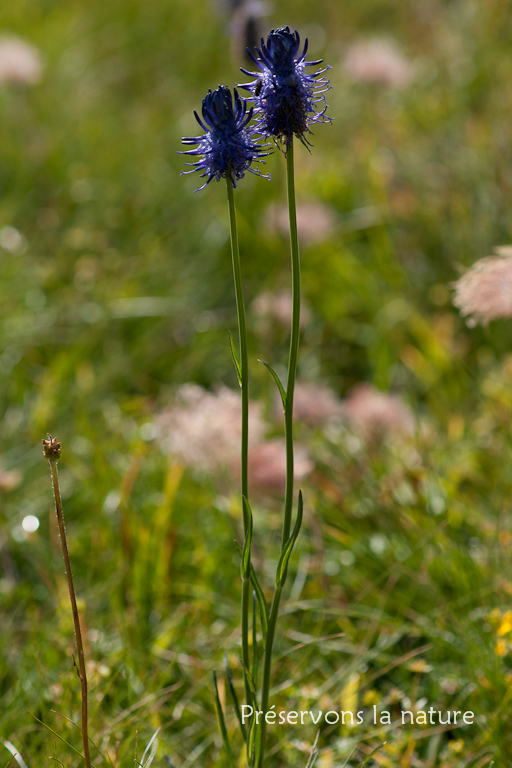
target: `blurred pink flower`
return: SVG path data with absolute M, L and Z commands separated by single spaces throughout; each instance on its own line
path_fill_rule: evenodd
M 16 470 L 0 470 L 0 491 L 7 492 L 17 487 L 21 483 L 22 477 L 20 473 Z
M 313 244 L 321 242 L 329 238 L 333 232 L 336 224 L 336 218 L 333 210 L 319 202 L 312 202 L 297 204 L 297 225 L 300 241 L 305 244 Z M 289 234 L 288 206 L 272 204 L 267 207 L 264 219 L 264 225 L 266 229 L 280 234 L 287 238 Z
M 0 84 L 35 84 L 40 80 L 42 73 L 42 62 L 38 51 L 31 45 L 16 36 L 0 36 Z
M 249 447 L 249 484 L 251 492 L 257 492 L 270 495 L 283 493 L 285 489 L 286 475 L 286 449 L 284 440 L 278 438 Z M 294 477 L 296 481 L 300 481 L 310 473 L 314 466 L 305 449 L 295 445 Z
M 348 77 L 355 81 L 388 85 L 392 87 L 404 87 L 413 77 L 412 64 L 400 52 L 391 41 L 380 39 L 356 42 L 349 48 L 345 57 L 344 68 Z
M 175 404 L 158 415 L 156 422 L 157 434 L 165 451 L 189 468 L 211 472 L 240 464 L 241 424 L 241 402 L 239 392 L 224 387 L 214 392 L 209 392 L 194 384 L 183 385 L 177 392 Z M 265 427 L 261 413 L 261 404 L 252 401 L 249 408 L 249 419 L 250 423 L 249 436 L 251 443 L 259 443 L 263 438 Z
M 294 395 L 294 418 L 312 428 L 324 426 L 340 417 L 343 411 L 342 402 L 331 389 L 320 384 L 309 382 L 297 382 Z M 273 413 L 275 418 L 282 417 L 283 407 L 278 393 L 274 402 Z
M 494 249 L 497 255 L 485 257 L 476 262 L 454 285 L 455 291 L 453 302 L 463 316 L 471 315 L 470 324 L 475 325 L 479 322 L 486 326 L 490 320 L 512 317 L 512 246 L 504 246 Z
M 292 316 L 292 299 L 291 292 L 286 291 L 276 293 L 264 292 L 257 296 L 252 303 L 252 308 L 255 314 L 260 317 L 272 318 L 278 323 L 287 327 L 291 324 Z M 308 322 L 310 318 L 310 311 L 306 304 L 302 301 L 301 310 L 301 326 Z
M 386 436 L 411 435 L 415 430 L 415 421 L 413 415 L 409 409 L 398 396 L 380 392 L 368 383 L 361 383 L 355 387 L 343 403 L 343 413 L 346 420 L 353 432 L 365 440 L 369 440 Z

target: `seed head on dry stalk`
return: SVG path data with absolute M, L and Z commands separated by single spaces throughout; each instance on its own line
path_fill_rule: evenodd
M 43 454 L 48 461 L 50 467 L 56 512 L 62 548 L 74 624 L 75 637 L 78 660 L 78 664 L 73 660 L 81 685 L 81 726 L 84 757 L 86 768 L 92 768 L 89 747 L 88 724 L 88 701 L 87 680 L 82 636 L 68 548 L 57 470 L 57 464 L 61 454 L 61 445 L 56 438 L 47 433 L 47 439 L 43 439 Z

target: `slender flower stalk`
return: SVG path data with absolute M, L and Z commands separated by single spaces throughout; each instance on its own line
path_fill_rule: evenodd
M 85 662 L 81 629 L 74 585 L 68 549 L 65 526 L 58 479 L 57 465 L 61 450 L 61 444 L 49 434 L 47 439 L 43 439 L 43 454 L 49 463 L 55 502 L 55 507 L 61 541 L 73 618 L 78 661 L 78 667 L 74 661 L 81 684 L 81 729 L 85 763 L 87 768 L 92 768 L 89 748 L 88 725 L 88 692 Z
M 181 172 L 185 174 L 202 171 L 201 177 L 208 179 L 200 189 L 204 189 L 212 180 L 226 178 L 229 213 L 233 271 L 238 321 L 240 360 L 231 339 L 232 351 L 241 390 L 242 410 L 241 460 L 241 495 L 244 531 L 244 551 L 242 573 L 241 638 L 246 698 L 247 704 L 251 702 L 252 696 L 247 673 L 250 669 L 249 632 L 251 555 L 250 550 L 252 525 L 248 496 L 249 395 L 247 335 L 234 197 L 235 183 L 249 171 L 260 176 L 264 175 L 252 164 L 264 162 L 263 157 L 269 154 L 255 139 L 254 130 L 249 126 L 253 111 L 234 89 L 232 96 L 230 89 L 220 85 L 215 91 L 209 91 L 202 104 L 202 119 L 195 113 L 196 120 L 206 133 L 201 137 L 187 137 L 182 140 L 184 144 L 197 146 L 182 153 L 200 158 L 193 163 L 187 163 L 193 170 Z
M 241 492 L 244 530 L 244 539 L 248 536 L 250 524 L 248 512 L 248 455 L 249 433 L 249 391 L 246 317 L 242 283 L 240 258 L 233 185 L 231 178 L 226 177 L 230 226 L 232 260 L 239 334 L 240 359 L 239 382 L 241 390 L 242 410 L 241 461 Z M 247 566 L 243 578 L 241 615 L 242 659 L 245 669 L 250 669 L 249 642 L 250 574 L 251 565 L 250 548 L 249 546 Z M 245 676 L 246 700 L 249 705 L 251 699 L 251 694 L 247 677 Z
M 322 60 L 305 62 L 308 45 L 307 38 L 300 54 L 300 37 L 298 31 L 292 32 L 288 26 L 272 30 L 255 53 L 248 53 L 260 71 L 252 72 L 242 68 L 242 72 L 255 78 L 252 82 L 240 86 L 250 92 L 257 122 L 256 128 L 261 134 L 283 144 L 287 162 L 287 189 L 290 235 L 292 287 L 292 317 L 286 389 L 283 396 L 287 468 L 284 512 L 280 559 L 276 576 L 276 584 L 270 610 L 264 656 L 261 696 L 261 711 L 268 711 L 273 646 L 282 592 L 286 579 L 288 558 L 299 530 L 302 512 L 302 500 L 300 495 L 298 523 L 290 540 L 294 482 L 293 407 L 300 333 L 300 269 L 294 175 L 294 136 L 309 149 L 310 144 L 306 137 L 312 124 L 331 122 L 326 115 L 326 105 L 319 111 L 316 106 L 325 102 L 325 93 L 329 88 L 329 81 L 323 76 L 329 66 L 307 75 L 306 67 L 320 65 Z M 260 742 L 258 766 L 263 768 L 265 761 L 266 721 L 263 717 L 259 736 Z M 285 559 L 284 572 L 281 566 Z
M 294 156 L 293 137 L 291 135 L 287 150 L 287 187 L 290 236 L 292 286 L 292 317 L 284 417 L 287 462 L 284 515 L 281 545 L 281 553 L 283 553 L 290 536 L 293 501 L 294 479 L 293 409 L 300 334 L 300 309 L 301 287 L 299 247 L 298 242 L 294 173 Z M 278 584 L 275 589 L 270 610 L 267 638 L 264 655 L 261 702 L 261 711 L 266 712 L 268 708 L 273 645 L 284 580 L 282 584 Z M 263 718 L 260 739 L 260 767 L 264 766 L 264 759 L 266 735 L 266 722 Z
M 322 76 L 328 67 L 306 75 L 305 67 L 318 65 L 322 61 L 306 62 L 307 39 L 301 54 L 299 34 L 285 27 L 271 32 L 251 57 L 261 71 L 252 73 L 242 68 L 243 73 L 254 76 L 255 81 L 241 86 L 250 92 L 254 105 L 248 110 L 246 101 L 241 100 L 235 89 L 233 98 L 228 88 L 220 86 L 203 99 L 202 120 L 195 114 L 197 121 L 206 132 L 204 136 L 183 138 L 183 143 L 197 146 L 182 153 L 199 157 L 185 173 L 202 172 L 201 177 L 207 179 L 201 190 L 213 179 L 226 178 L 227 185 L 234 281 L 238 317 L 240 360 L 231 339 L 233 357 L 241 389 L 242 401 L 241 490 L 245 541 L 242 553 L 242 660 L 244 671 L 246 701 L 264 712 L 268 711 L 273 646 L 282 592 L 286 581 L 289 558 L 299 532 L 302 518 L 302 497 L 299 492 L 297 521 L 291 534 L 294 482 L 293 407 L 300 333 L 300 269 L 294 177 L 294 136 L 306 146 L 310 146 L 305 134 L 310 132 L 310 125 L 331 120 L 325 114 L 327 106 L 318 112 L 315 105 L 326 100 L 324 94 L 329 87 L 327 79 Z M 286 466 L 286 488 L 280 558 L 276 573 L 276 584 L 270 609 L 252 571 L 250 547 L 252 532 L 252 517 L 248 500 L 248 425 L 249 402 L 247 336 L 233 188 L 247 170 L 262 175 L 251 167 L 253 162 L 260 162 L 267 153 L 254 139 L 255 133 L 283 143 L 287 161 L 287 185 L 290 231 L 292 290 L 292 317 L 286 390 L 282 385 L 275 371 L 266 363 L 281 392 L 285 417 Z M 250 667 L 249 624 L 251 576 L 258 596 L 262 631 L 265 641 L 260 705 L 256 699 L 257 655 L 255 627 L 253 623 L 253 665 Z M 261 723 L 253 719 L 247 737 L 249 768 L 263 768 L 265 761 L 266 721 L 264 716 Z M 254 127 L 249 126 L 253 113 L 257 121 Z

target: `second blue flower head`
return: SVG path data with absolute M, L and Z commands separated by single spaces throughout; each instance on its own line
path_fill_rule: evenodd
M 260 170 L 250 167 L 254 162 L 264 162 L 261 158 L 267 154 L 262 146 L 255 141 L 254 132 L 249 126 L 254 109 L 248 109 L 247 104 L 234 88 L 234 99 L 228 86 L 220 86 L 213 91 L 209 91 L 202 103 L 202 119 L 194 112 L 197 121 L 205 132 L 204 136 L 183 138 L 182 143 L 189 145 L 199 145 L 194 149 L 187 150 L 182 153 L 200 158 L 195 162 L 186 164 L 193 166 L 191 170 L 181 172 L 184 174 L 202 171 L 201 178 L 208 177 L 202 189 L 214 179 L 228 178 L 236 188 L 236 181 L 242 178 L 247 170 L 261 176 Z
M 242 72 L 256 78 L 253 82 L 239 86 L 251 92 L 255 107 L 255 114 L 258 119 L 257 128 L 262 134 L 285 142 L 287 147 L 295 134 L 304 144 L 308 144 L 304 134 L 310 131 L 309 125 L 319 122 L 329 122 L 330 118 L 325 115 L 326 107 L 320 111 L 316 111 L 315 104 L 325 101 L 324 93 L 329 89 L 329 81 L 321 76 L 329 67 L 318 70 L 312 74 L 307 74 L 304 67 L 320 65 L 321 60 L 305 62 L 308 45 L 307 38 L 300 54 L 300 37 L 297 31 L 292 33 L 287 26 L 270 31 L 266 44 L 262 38 L 261 48 L 255 48 L 257 56 L 248 50 L 250 56 L 261 71 L 251 72 L 242 68 Z

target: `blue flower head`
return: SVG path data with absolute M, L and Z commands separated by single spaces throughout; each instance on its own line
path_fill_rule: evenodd
M 220 86 L 213 91 L 209 91 L 202 103 L 202 120 L 195 111 L 194 116 L 202 129 L 206 132 L 203 136 L 182 138 L 182 143 L 188 145 L 199 145 L 195 148 L 180 153 L 200 157 L 196 162 L 185 164 L 193 166 L 192 170 L 182 171 L 181 175 L 202 171 L 201 178 L 207 177 L 207 182 L 198 189 L 203 189 L 214 179 L 228 178 L 236 188 L 236 181 L 242 178 L 247 170 L 262 177 L 260 170 L 251 167 L 252 163 L 264 162 L 261 158 L 269 153 L 264 151 L 263 147 L 254 140 L 254 131 L 248 127 L 253 112 L 234 88 L 234 100 L 229 87 Z
M 299 56 L 300 36 L 296 30 L 293 34 L 287 26 L 270 31 L 266 44 L 262 38 L 260 49 L 255 48 L 257 56 L 247 51 L 261 72 L 252 72 L 242 69 L 245 74 L 256 78 L 253 82 L 239 86 L 251 92 L 255 107 L 255 113 L 258 119 L 256 129 L 264 135 L 285 142 L 287 149 L 293 136 L 297 136 L 304 145 L 309 145 L 304 133 L 311 133 L 309 126 L 319 122 L 330 122 L 331 118 L 325 115 L 327 105 L 320 111 L 316 110 L 315 105 L 326 100 L 324 94 L 329 88 L 329 81 L 321 76 L 329 67 L 321 68 L 313 74 L 306 74 L 305 67 L 319 65 L 323 60 L 305 62 L 308 45 L 307 38 L 302 52 Z

